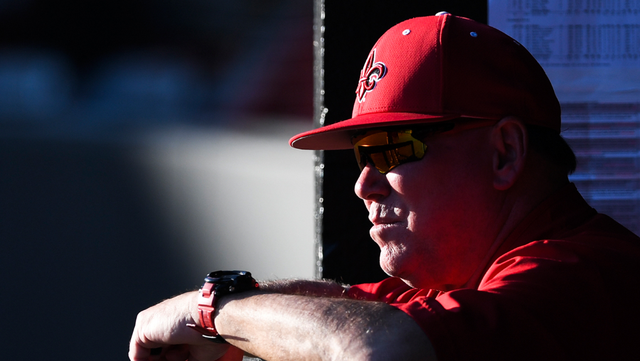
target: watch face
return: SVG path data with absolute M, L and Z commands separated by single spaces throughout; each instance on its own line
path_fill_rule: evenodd
M 217 272 L 212 272 L 205 278 L 205 282 L 214 284 L 215 293 L 219 295 L 249 290 L 258 288 L 258 284 L 252 276 L 250 272 L 244 271 L 215 271 Z
M 215 283 L 228 281 L 234 279 L 238 277 L 247 277 L 251 278 L 251 273 L 246 271 L 241 271 L 234 270 L 230 271 L 217 271 L 209 273 L 205 279 L 205 282 Z

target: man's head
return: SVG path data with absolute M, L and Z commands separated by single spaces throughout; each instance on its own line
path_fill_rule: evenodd
M 484 261 L 489 249 L 506 236 L 529 211 L 562 182 L 573 165 L 552 165 L 553 154 L 546 154 L 545 143 L 550 139 L 563 140 L 560 136 L 560 107 L 552 87 L 543 70 L 525 48 L 502 32 L 471 20 L 445 14 L 408 20 L 393 27 L 382 36 L 371 51 L 360 74 L 352 118 L 297 135 L 289 141 L 293 147 L 304 149 L 354 149 L 362 171 L 355 187 L 356 194 L 364 200 L 373 224 L 370 233 L 381 249 L 380 264 L 388 274 L 400 277 L 415 287 L 449 289 L 462 286 Z M 538 136 L 529 141 L 529 129 Z

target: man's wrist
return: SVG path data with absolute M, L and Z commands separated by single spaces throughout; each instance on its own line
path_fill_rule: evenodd
M 189 315 L 190 313 L 192 319 L 191 322 L 187 322 L 187 323 L 199 325 L 200 324 L 199 315 L 198 305 L 199 291 L 194 291 L 192 292 L 191 293 L 191 299 L 189 303 Z
M 216 304 L 221 296 L 223 296 L 245 291 L 258 289 L 259 285 L 251 275 L 251 273 L 246 271 L 216 271 L 208 274 L 205 278 L 204 284 L 197 295 L 196 311 L 195 320 L 197 320 L 197 324 L 187 324 L 187 326 L 201 333 L 206 338 L 212 341 L 222 343 L 226 342 L 219 334 L 215 325 L 215 319 L 217 308 Z

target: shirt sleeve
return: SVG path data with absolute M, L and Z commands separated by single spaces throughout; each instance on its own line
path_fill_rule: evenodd
M 407 285 L 399 278 L 392 277 L 384 280 L 378 283 L 373 283 L 354 285 L 350 287 L 347 296 L 351 298 L 370 301 L 378 301 L 390 304 L 410 302 L 420 297 L 428 295 L 428 290 L 415 289 Z

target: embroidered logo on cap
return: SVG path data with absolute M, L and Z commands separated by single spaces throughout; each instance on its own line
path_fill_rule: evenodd
M 376 87 L 377 82 L 381 80 L 385 75 L 387 71 L 386 65 L 384 63 L 375 61 L 376 49 L 374 48 L 369 54 L 362 70 L 361 71 L 358 86 L 356 90 L 357 100 L 361 103 L 365 101 L 365 95 Z

